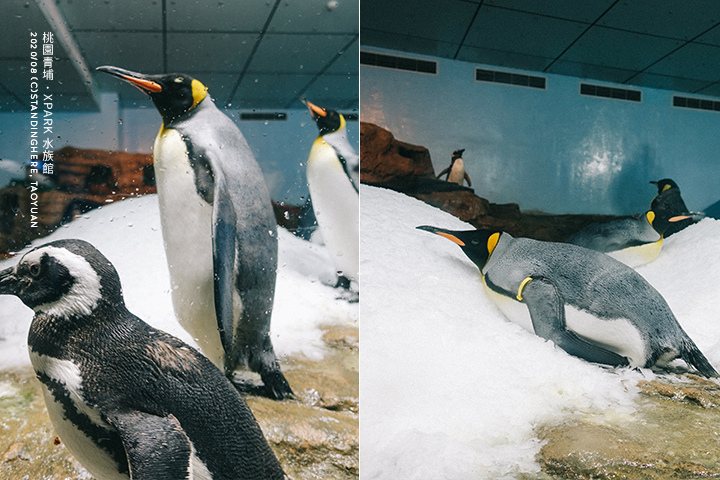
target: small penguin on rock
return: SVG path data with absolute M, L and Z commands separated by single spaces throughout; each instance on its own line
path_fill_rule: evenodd
M 464 167 L 464 161 L 462 157 L 465 149 L 457 149 L 452 154 L 450 166 L 445 169 L 437 175 L 436 179 L 440 179 L 443 175 L 447 174 L 447 181 L 463 186 L 463 182 L 467 181 L 468 187 L 472 186 L 470 178 Z
M 669 218 L 659 215 L 652 211 L 648 211 L 643 214 L 628 218 L 621 218 L 590 224 L 573 235 L 566 241 L 568 243 L 605 253 L 627 265 L 634 268 L 653 261 L 660 253 L 665 232 L 671 224 L 690 218 L 691 214 L 677 215 Z M 663 211 L 663 215 L 668 213 Z
M 615 366 L 662 367 L 679 357 L 705 377 L 718 377 L 717 372 L 678 323 L 666 301 L 644 278 L 632 269 L 604 254 L 570 244 L 545 242 L 524 238 L 514 238 L 505 232 L 489 230 L 454 231 L 430 226 L 421 226 L 416 228 L 442 236 L 456 243 L 481 272 L 487 293 L 509 319 L 546 340 L 550 340 L 570 354 L 591 362 Z
M 679 186 L 671 179 L 664 179 L 657 181 L 649 182 L 657 186 L 658 193 L 651 202 L 650 209 L 659 216 L 669 218 L 680 215 L 685 215 L 689 212 L 681 196 Z M 682 230 L 695 223 L 702 218 L 702 214 L 693 213 L 688 219 L 676 222 L 667 228 L 664 235 L 666 238 Z
M 269 334 L 276 280 L 278 247 L 277 227 L 270 199 L 261 170 L 244 137 L 233 121 L 217 108 L 201 82 L 185 74 L 146 75 L 111 66 L 103 66 L 96 69 L 126 81 L 148 95 L 161 115 L 163 123 L 155 141 L 153 153 L 162 229 L 172 286 L 173 304 L 180 323 L 197 341 L 204 353 L 231 378 L 237 366 L 246 366 L 259 373 L 269 397 L 279 399 L 292 397 L 292 390 L 281 371 Z
M 59 437 L 84 468 L 97 480 L 220 479 L 284 479 L 285 474 L 249 408 L 236 389 L 212 362 L 182 341 L 149 325 L 128 311 L 124 302 L 119 276 L 110 261 L 90 244 L 80 240 L 60 240 L 35 248 L 24 255 L 17 265 L 0 272 L 0 294 L 14 295 L 35 312 L 28 336 L 29 353 L 34 370 L 42 386 L 49 416 Z
M 338 276 L 336 287 L 342 287 L 350 291 L 353 282 L 359 282 L 359 199 L 357 187 L 352 178 L 353 169 L 357 174 L 357 163 L 346 163 L 348 149 L 354 153 L 347 140 L 344 117 L 333 110 L 324 109 L 304 100 L 318 126 L 319 135 L 313 144 L 308 160 L 306 172 L 312 205 L 322 237 L 335 266 Z M 357 300 L 354 294 L 349 300 Z

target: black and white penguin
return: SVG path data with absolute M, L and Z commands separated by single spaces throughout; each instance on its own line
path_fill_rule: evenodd
M 359 282 L 359 195 L 351 177 L 352 165 L 343 161 L 345 153 L 337 147 L 338 139 L 343 139 L 349 148 L 346 136 L 333 136 L 345 131 L 344 118 L 332 110 L 323 109 L 305 101 L 317 122 L 320 134 L 314 142 L 307 163 L 306 172 L 311 201 L 319 229 L 338 275 L 337 285 L 349 289 L 352 281 Z M 336 128 L 335 121 L 339 118 L 341 126 Z
M 570 354 L 592 362 L 614 366 L 661 367 L 679 357 L 705 377 L 718 377 L 717 372 L 678 323 L 663 297 L 640 275 L 625 265 L 601 253 L 573 245 L 513 237 L 504 232 L 488 230 L 454 231 L 428 226 L 418 228 L 444 237 L 459 245 L 472 262 L 480 269 L 487 292 L 506 316 L 536 335 L 553 342 Z
M 468 187 L 472 186 L 470 178 L 465 170 L 464 163 L 462 156 L 465 150 L 465 149 L 454 150 L 452 154 L 450 166 L 445 169 L 437 175 L 436 179 L 440 179 L 443 175 L 447 174 L 447 181 L 449 182 L 456 183 L 462 187 L 464 181 L 467 181 Z
M 671 179 L 664 179 L 657 181 L 651 181 L 650 183 L 656 185 L 659 193 L 652 199 L 650 209 L 658 215 L 669 218 L 674 216 L 683 215 L 689 212 L 681 196 L 679 186 Z M 703 215 L 694 214 L 692 217 L 675 223 L 667 228 L 664 235 L 666 238 L 697 222 Z
M 345 117 L 336 111 L 328 108 L 320 107 L 310 102 L 306 99 L 301 100 L 306 106 L 315 122 L 319 132 L 319 136 L 332 146 L 344 168 L 345 172 L 351 180 L 354 187 L 357 191 L 359 184 L 359 156 L 349 142 L 347 132 L 347 123 Z
M 154 145 L 154 166 L 160 206 L 161 223 L 171 279 L 173 304 L 180 323 L 197 341 L 205 354 L 230 377 L 238 366 L 246 366 L 260 374 L 269 396 L 280 399 L 292 396 L 292 391 L 280 369 L 269 334 L 277 270 L 277 227 L 271 203 L 261 170 L 244 137 L 232 120 L 217 108 L 200 81 L 183 74 L 147 75 L 105 65 L 97 69 L 126 81 L 148 94 L 160 113 L 163 123 Z
M 194 349 L 173 336 L 153 328 L 127 310 L 124 301 L 119 277 L 111 262 L 87 242 L 79 240 L 60 240 L 35 248 L 24 255 L 17 265 L 0 272 L 0 294 L 14 295 L 35 312 L 28 336 L 29 353 L 34 370 L 42 386 L 49 416 L 59 437 L 79 462 L 98 480 L 141 479 L 284 479 L 283 471 L 249 408 L 236 389 L 213 363 Z
M 673 223 L 691 218 L 691 214 L 677 215 L 667 219 L 664 215 L 658 215 L 651 210 L 633 217 L 614 219 L 590 224 L 571 236 L 566 242 L 604 253 L 633 268 L 646 264 L 656 259 L 661 250 L 665 231 Z

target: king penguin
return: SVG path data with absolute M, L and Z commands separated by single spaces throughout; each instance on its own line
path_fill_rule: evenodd
M 347 164 L 343 159 L 347 154 L 346 147 L 337 147 L 345 144 L 353 151 L 346 139 L 344 117 L 331 110 L 323 109 L 305 101 L 319 127 L 319 135 L 314 142 L 307 162 L 306 173 L 313 208 L 322 237 L 335 266 L 338 276 L 337 286 L 350 288 L 352 282 L 359 282 L 359 197 L 357 188 L 352 179 L 353 163 Z M 339 117 L 340 127 L 336 127 L 336 121 Z
M 472 186 L 470 178 L 464 167 L 464 161 L 462 157 L 465 149 L 459 149 L 452 153 L 450 166 L 445 169 L 437 175 L 437 179 L 446 174 L 448 182 L 456 183 L 462 187 L 464 181 L 467 181 L 468 187 Z
M 345 117 L 336 111 L 328 108 L 320 107 L 303 98 L 303 103 L 305 104 L 317 126 L 320 135 L 326 142 L 332 146 L 343 166 L 355 189 L 358 190 L 359 182 L 359 156 L 349 142 L 347 132 L 347 123 Z
M 249 408 L 236 389 L 212 362 L 182 341 L 149 325 L 128 311 L 124 302 L 119 276 L 110 261 L 90 244 L 80 240 L 60 240 L 43 245 L 26 253 L 16 265 L 0 272 L 0 294 L 16 296 L 35 312 L 29 331 L 28 342 L 31 363 L 41 384 L 49 416 L 59 437 L 79 462 L 97 480 L 208 479 L 284 479 L 283 471 Z
M 650 183 L 656 185 L 659 193 L 652 199 L 650 209 L 660 215 L 668 217 L 679 215 L 684 215 L 688 210 L 681 196 L 680 190 L 677 184 L 671 179 L 664 179 L 657 181 L 651 181 Z M 665 233 L 666 238 L 686 228 L 696 222 L 702 215 L 696 215 L 683 221 L 680 221 L 668 227 Z
M 184 74 L 147 75 L 105 65 L 97 69 L 126 81 L 148 94 L 162 117 L 163 123 L 155 141 L 153 153 L 162 229 L 171 279 L 173 304 L 181 325 L 197 340 L 203 352 L 231 378 L 237 366 L 246 366 L 259 373 L 269 396 L 278 400 L 292 396 L 292 391 L 280 369 L 269 334 L 277 270 L 277 227 L 269 196 L 262 173 L 244 137 L 232 120 L 217 108 L 201 82 Z
M 716 371 L 681 327 L 663 297 L 640 275 L 632 269 L 602 253 L 569 244 L 537 241 L 525 238 L 514 238 L 505 232 L 482 229 L 469 231 L 453 231 L 430 226 L 416 227 L 441 236 L 455 242 L 480 270 L 487 293 L 507 318 L 546 340 L 550 340 L 570 354 L 591 362 L 615 366 L 629 366 L 642 368 L 661 367 L 679 357 L 705 377 L 718 377 Z
M 590 224 L 571 236 L 566 242 L 604 253 L 633 268 L 643 265 L 652 261 L 658 256 L 661 250 L 665 231 L 673 223 L 690 218 L 690 214 L 682 215 L 677 215 L 667 219 L 664 215 L 658 215 L 652 211 L 648 211 L 643 214 L 628 218 L 619 218 Z

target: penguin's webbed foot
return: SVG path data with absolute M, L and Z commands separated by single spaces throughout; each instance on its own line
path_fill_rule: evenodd
M 264 384 L 264 395 L 274 400 L 281 400 L 294 398 L 294 394 L 289 384 L 282 373 L 279 369 L 260 372 L 261 378 Z

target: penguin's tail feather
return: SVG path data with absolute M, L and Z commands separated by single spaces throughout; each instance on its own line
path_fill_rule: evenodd
M 680 356 L 684 361 L 696 369 L 703 376 L 709 378 L 715 378 L 720 376 L 718 373 L 703 354 L 689 337 L 687 337 L 681 341 Z

